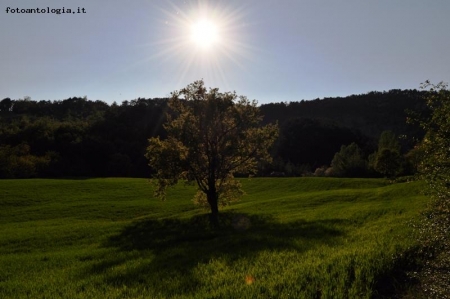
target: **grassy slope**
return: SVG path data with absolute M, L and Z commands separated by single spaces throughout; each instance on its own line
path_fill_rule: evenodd
M 224 210 L 221 219 L 225 227 L 219 232 L 209 231 L 204 211 L 194 208 L 190 201 L 195 189 L 181 185 L 171 191 L 165 203 L 152 198 L 152 186 L 145 179 L 33 180 L 0 180 L 0 298 L 7 298 L 280 298 L 369 298 L 377 277 L 393 268 L 393 256 L 400 254 L 413 244 L 407 222 L 418 214 L 425 203 L 425 197 L 420 195 L 421 182 L 389 185 L 383 180 L 314 178 L 255 178 L 242 181 L 247 195 L 239 202 Z M 235 230 L 231 227 L 240 219 L 248 229 Z

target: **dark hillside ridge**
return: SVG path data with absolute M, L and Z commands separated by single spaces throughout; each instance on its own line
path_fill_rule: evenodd
M 147 145 L 147 139 L 153 136 L 165 137 L 165 132 L 162 126 L 165 120 L 167 99 L 146 99 L 142 98 L 111 105 L 101 101 L 92 101 L 84 97 L 74 97 L 60 101 L 32 101 L 28 99 L 13 100 L 6 98 L 0 101 L 0 178 L 90 176 L 150 177 L 151 173 L 144 155 Z M 297 102 L 264 104 L 260 106 L 264 123 L 279 121 L 280 127 L 280 137 L 272 153 L 275 161 L 285 163 L 308 164 L 312 167 L 329 164 L 340 146 L 355 142 L 369 154 L 382 131 L 391 129 L 397 136 L 408 135 L 402 145 L 405 152 L 413 146 L 412 137 L 419 139 L 424 135 L 417 127 L 406 125 L 406 110 L 425 112 L 425 92 L 414 90 L 393 90 L 386 92 L 376 92 L 339 98 L 328 98 Z
M 393 131 L 397 135 L 408 135 L 412 137 L 423 134 L 418 129 L 411 126 L 406 123 L 407 114 L 405 110 L 420 111 L 425 111 L 426 107 L 424 99 L 426 91 L 410 90 L 391 90 L 386 92 L 372 92 L 365 94 L 344 97 L 317 99 L 311 101 L 307 101 L 284 103 L 273 103 L 261 105 L 261 109 L 264 116 L 264 122 L 273 122 L 277 120 L 281 124 L 290 119 L 295 118 L 305 118 L 325 120 L 347 128 L 358 130 L 363 134 L 371 138 L 378 138 L 382 131 L 389 130 Z

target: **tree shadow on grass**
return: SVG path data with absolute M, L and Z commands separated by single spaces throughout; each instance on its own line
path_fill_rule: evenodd
M 119 253 L 133 253 L 131 259 L 142 259 L 141 263 L 117 274 L 106 275 L 106 282 L 115 285 L 131 285 L 142 284 L 165 297 L 177 295 L 194 293 L 200 283 L 192 274 L 194 268 L 200 264 L 207 263 L 213 259 L 220 259 L 230 263 L 242 259 L 251 259 L 256 257 L 258 252 L 266 250 L 272 251 L 295 250 L 302 252 L 309 251 L 322 244 L 336 244 L 338 237 L 344 235 L 344 229 L 338 229 L 346 225 L 345 220 L 337 219 L 313 221 L 298 221 L 286 223 L 281 223 L 268 216 L 238 214 L 231 212 L 220 214 L 221 228 L 212 230 L 209 226 L 209 215 L 201 215 L 186 219 L 173 219 L 155 220 L 151 219 L 137 222 L 126 228 L 119 234 L 108 239 L 105 246 L 118 250 L 117 258 L 110 256 L 104 260 L 93 264 L 89 271 L 92 274 L 106 273 L 111 269 L 130 262 L 130 258 Z

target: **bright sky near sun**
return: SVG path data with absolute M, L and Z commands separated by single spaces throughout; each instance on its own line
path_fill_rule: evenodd
M 0 99 L 7 97 L 14 99 L 30 96 L 32 100 L 60 100 L 75 96 L 86 96 L 91 100 L 100 100 L 111 103 L 143 97 L 148 98 L 164 97 L 196 80 L 204 79 L 206 86 L 219 87 L 221 91 L 234 91 L 260 103 L 308 100 L 317 98 L 341 96 L 394 89 L 416 89 L 427 78 L 433 82 L 450 81 L 450 0 L 382 0 L 372 1 L 350 0 L 174 0 L 170 1 L 156 0 L 2 0 L 0 6 Z M 28 9 L 37 9 L 39 13 L 23 13 Z

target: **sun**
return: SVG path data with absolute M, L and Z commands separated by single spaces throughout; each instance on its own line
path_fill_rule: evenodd
M 218 28 L 216 24 L 210 20 L 206 19 L 201 19 L 191 25 L 190 31 L 190 35 L 192 42 L 202 50 L 208 50 L 214 45 L 219 42 L 219 32 Z
M 175 75 L 171 80 L 177 81 L 177 85 L 183 86 L 187 83 L 202 78 L 211 82 L 219 82 L 223 88 L 231 89 L 228 85 L 230 70 L 237 68 L 244 71 L 246 62 L 253 60 L 255 51 L 260 51 L 249 43 L 249 31 L 253 25 L 247 21 L 247 5 L 230 5 L 231 1 L 205 1 L 201 0 L 185 1 L 167 0 L 169 1 L 151 1 L 156 3 L 155 8 L 161 10 L 159 24 L 149 32 L 155 35 L 152 42 L 148 42 L 151 53 L 149 60 L 157 60 L 160 64 L 164 63 Z

